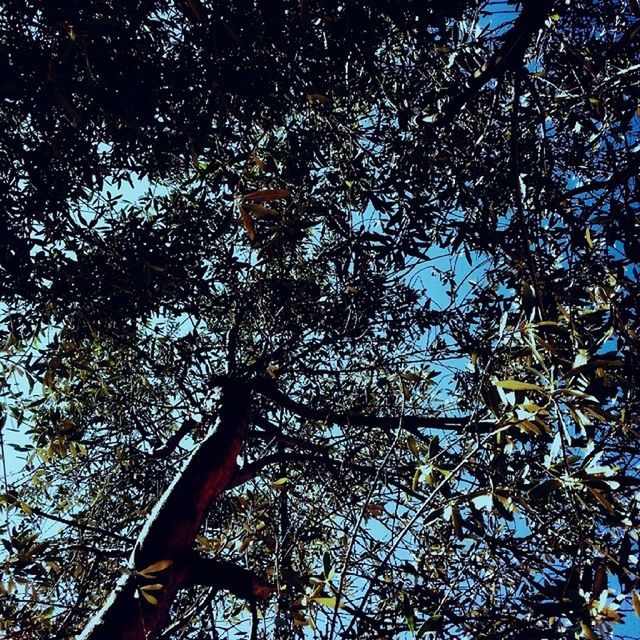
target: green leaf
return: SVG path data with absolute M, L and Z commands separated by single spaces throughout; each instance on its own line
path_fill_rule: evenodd
M 415 632 L 415 612 L 408 598 L 405 593 L 403 596 L 403 604 L 402 602 L 403 612 L 404 616 L 407 623 L 407 626 L 410 632 Z
M 429 619 L 422 623 L 417 632 L 416 637 L 419 638 L 423 637 L 426 633 L 438 631 L 441 626 L 442 622 L 442 616 L 438 614 L 430 617 Z
M 326 550 L 323 555 L 323 566 L 324 576 L 326 579 L 330 579 L 329 577 L 333 572 L 330 555 Z

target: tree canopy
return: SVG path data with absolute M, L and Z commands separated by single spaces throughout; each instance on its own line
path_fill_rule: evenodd
M 0 15 L 0 329 L 2 485 L 0 489 L 0 628 L 7 638 L 107 640 L 238 638 L 605 638 L 624 633 L 640 610 L 639 544 L 638 305 L 640 122 L 640 5 L 637 0 L 406 1 L 244 0 L 7 0 Z

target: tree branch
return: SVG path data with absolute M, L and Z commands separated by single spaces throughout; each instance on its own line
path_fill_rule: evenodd
M 149 516 L 132 552 L 130 560 L 130 573 L 120 579 L 103 606 L 87 625 L 77 640 L 145 640 L 153 636 L 164 624 L 177 591 L 185 585 L 190 575 L 191 548 L 212 502 L 228 487 L 237 467 L 237 460 L 247 432 L 250 414 L 250 399 L 248 389 L 240 384 L 229 385 L 222 388 L 221 413 L 216 426 L 194 452 L 183 469 L 166 490 Z M 144 586 L 154 585 L 152 592 L 144 592 Z M 159 568 L 143 572 L 154 564 Z
M 504 36 L 502 45 L 490 59 L 468 79 L 463 90 L 450 100 L 446 105 L 438 122 L 444 124 L 450 123 L 468 103 L 475 98 L 482 88 L 492 79 L 500 79 L 508 70 L 522 67 L 525 54 L 534 36 L 543 26 L 554 5 L 554 0 L 523 0 L 523 9 L 511 28 Z
M 417 436 L 422 437 L 421 429 L 433 429 L 458 432 L 462 432 L 469 428 L 478 433 L 488 433 L 495 427 L 495 423 L 484 421 L 474 422 L 468 417 L 443 417 L 412 415 L 406 416 L 378 416 L 335 412 L 329 409 L 315 409 L 294 400 L 276 388 L 274 384 L 267 382 L 256 387 L 258 391 L 282 407 L 303 418 L 344 426 L 366 426 L 374 428 L 386 429 L 395 428 L 401 422 L 404 429 Z
M 230 561 L 211 558 L 194 553 L 189 560 L 187 579 L 187 583 L 209 586 L 217 590 L 225 590 L 241 598 L 254 602 L 268 599 L 276 588 L 267 581 L 260 578 L 251 570 L 241 567 Z

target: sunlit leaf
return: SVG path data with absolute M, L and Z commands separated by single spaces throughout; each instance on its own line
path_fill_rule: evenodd
M 538 385 L 532 383 L 524 382 L 516 380 L 501 380 L 494 383 L 497 387 L 511 391 L 517 391 L 521 390 L 526 391 L 537 391 L 541 393 L 545 393 L 544 389 Z
M 334 597 L 327 597 L 321 596 L 323 597 L 315 597 L 311 600 L 315 603 L 324 606 L 334 608 L 336 607 L 337 599 Z M 337 605 L 339 609 L 345 605 L 342 601 Z
M 158 599 L 154 596 L 153 595 L 142 590 L 140 590 L 140 592 L 142 596 L 149 604 L 156 605 L 158 604 Z
M 173 564 L 173 560 L 169 559 L 164 559 L 153 563 L 142 570 L 135 572 L 139 575 L 150 578 L 155 577 L 153 574 L 163 571 L 169 567 Z

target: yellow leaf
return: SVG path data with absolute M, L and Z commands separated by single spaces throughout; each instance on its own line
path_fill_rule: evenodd
M 616 610 L 609 607 L 604 607 L 601 612 L 602 616 L 608 619 L 619 623 L 622 619 L 621 615 Z
M 289 482 L 289 478 L 287 477 L 283 477 L 276 480 L 271 483 L 270 484 L 271 487 L 279 489 L 283 489 Z
M 508 379 L 508 380 L 497 381 L 494 383 L 496 387 L 499 387 L 507 390 L 511 390 L 515 391 L 520 390 L 527 390 L 536 391 L 544 393 L 544 389 L 538 385 L 526 382 L 515 380 Z
M 158 591 L 162 590 L 163 586 L 161 583 L 153 583 L 155 584 L 146 585 L 140 588 L 141 591 L 145 592 L 154 591 Z
M 584 637 L 588 639 L 586 640 L 598 640 L 598 637 L 593 631 L 586 623 L 582 622 L 580 624 L 583 638 Z
M 533 433 L 535 435 L 541 435 L 542 431 L 537 425 L 530 421 L 523 420 L 523 421 L 518 422 L 518 426 L 524 431 L 529 433 Z
M 160 572 L 164 570 L 173 564 L 173 561 L 169 559 L 164 559 L 153 563 L 144 569 L 136 572 L 137 574 L 145 577 L 154 577 L 154 572 Z
M 252 192 L 243 196 L 243 201 L 253 200 L 262 202 L 287 198 L 291 195 L 289 191 L 281 189 L 266 189 Z
M 548 411 L 543 407 L 531 402 L 527 402 L 520 405 L 521 408 L 531 413 L 539 413 L 543 415 L 548 415 Z
M 157 605 L 158 601 L 156 597 L 144 591 L 140 590 L 140 592 L 144 599 L 149 603 L 153 605 Z
M 408 436 L 407 439 L 407 444 L 408 448 L 413 455 L 414 455 L 416 459 L 420 460 L 420 453 L 416 440 L 412 436 Z
M 640 595 L 635 591 L 633 592 L 632 593 L 632 600 L 634 611 L 639 618 L 640 616 Z
M 420 484 L 421 476 L 421 472 L 420 468 L 417 468 L 414 474 L 412 481 L 412 489 L 414 492 L 418 490 Z
M 594 247 L 593 246 L 593 239 L 592 239 L 590 227 L 587 226 L 585 232 L 585 240 L 586 240 L 589 247 L 590 248 Z
M 334 608 L 336 607 L 336 602 L 337 602 L 335 597 L 315 597 L 312 601 L 318 604 Z M 338 605 L 338 607 L 343 607 L 344 605 L 342 601 Z

